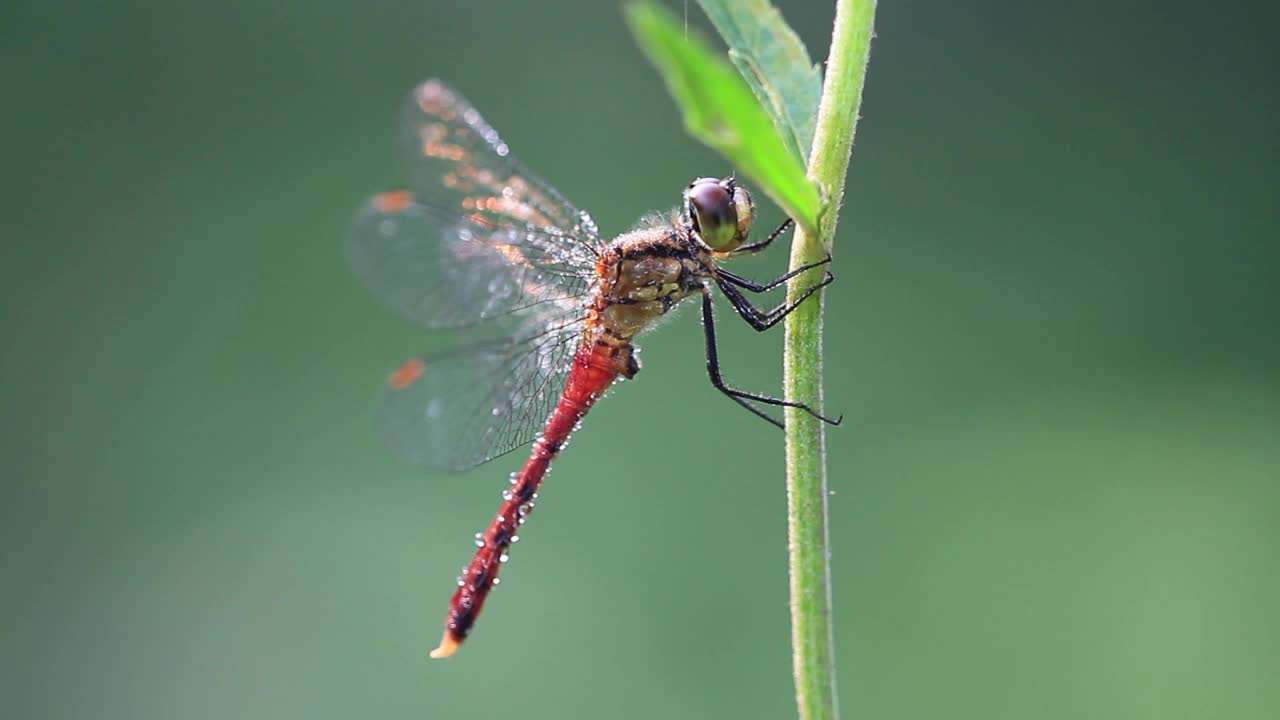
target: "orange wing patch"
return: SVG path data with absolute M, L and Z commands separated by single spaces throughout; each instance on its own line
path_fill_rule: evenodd
M 387 382 L 388 387 L 393 390 L 403 390 L 409 387 L 422 377 L 426 369 L 426 364 L 421 358 L 415 358 L 408 361 L 391 373 Z
M 375 196 L 374 201 L 375 206 L 379 212 L 390 214 L 403 212 L 409 208 L 413 202 L 410 191 L 400 190 L 385 192 Z

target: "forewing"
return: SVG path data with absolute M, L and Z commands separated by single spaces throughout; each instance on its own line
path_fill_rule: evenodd
M 350 247 L 354 269 L 378 297 L 409 318 L 431 328 L 466 326 L 505 314 L 550 306 L 578 306 L 589 288 L 600 243 L 598 231 L 591 218 L 521 166 L 495 132 L 459 94 L 435 79 L 416 87 L 405 109 L 401 137 L 411 180 L 411 189 L 386 193 L 371 198 L 357 218 Z
M 441 355 L 412 359 L 390 375 L 377 421 L 378 429 L 390 446 L 408 461 L 441 470 L 464 471 L 523 445 L 535 438 L 558 401 L 573 363 L 574 354 L 581 341 L 582 317 L 530 317 L 511 338 L 465 348 Z
M 407 191 L 394 191 L 373 197 L 357 219 L 351 247 L 351 259 L 355 273 L 386 303 L 406 317 L 429 328 L 463 327 L 508 314 L 550 308 L 581 307 L 591 287 L 592 275 L 559 245 L 563 239 L 529 227 L 499 227 L 424 204 Z M 594 254 L 586 264 L 593 271 Z

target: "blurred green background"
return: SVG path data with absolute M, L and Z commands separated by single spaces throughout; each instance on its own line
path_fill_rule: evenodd
M 4 198 L 0 302 L 1 713 L 10 718 L 783 718 L 792 716 L 780 434 L 720 397 L 706 381 L 697 314 L 689 310 L 643 341 L 645 370 L 596 409 L 549 481 L 537 514 L 470 643 L 450 662 L 430 661 L 456 575 L 521 457 L 509 456 L 464 477 L 435 477 L 397 463 L 373 436 L 371 418 L 385 371 L 440 342 L 384 311 L 349 274 L 342 244 L 361 199 L 403 181 L 393 137 L 402 96 L 424 77 L 443 76 L 467 94 L 523 159 L 614 233 L 645 212 L 674 205 L 689 178 L 732 170 L 682 133 L 677 113 L 610 2 L 238 2 L 8 3 L 0 14 Z M 847 421 L 829 434 L 840 680 L 845 718 L 1273 718 L 1280 714 L 1280 237 L 1274 4 L 934 2 L 883 2 L 826 314 L 828 407 Z M 722 352 L 728 377 L 750 389 L 778 389 L 780 340 L 726 320 Z M 781 5 L 816 57 L 825 56 L 831 3 Z M 783 249 L 734 268 L 764 278 L 785 267 Z

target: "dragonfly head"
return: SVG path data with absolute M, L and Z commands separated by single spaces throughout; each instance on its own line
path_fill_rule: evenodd
M 715 178 L 700 178 L 693 181 L 685 191 L 685 213 L 692 228 L 703 243 L 716 253 L 728 253 L 740 246 L 747 239 L 754 213 L 754 203 L 749 192 L 745 188 L 737 186 L 733 177 L 719 179 Z

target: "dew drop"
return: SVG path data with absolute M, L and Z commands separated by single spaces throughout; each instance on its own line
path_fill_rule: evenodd
M 506 563 L 509 559 L 509 554 L 503 553 L 499 555 L 499 562 Z
M 517 535 L 512 535 L 510 539 L 512 543 L 515 543 L 519 541 L 520 537 Z
M 496 586 L 501 583 L 500 582 L 500 578 L 494 578 L 491 584 L 491 586 Z
M 456 582 L 459 587 L 461 587 L 465 585 L 465 581 L 463 577 L 461 576 L 456 577 Z
M 514 496 L 511 490 L 504 490 L 501 494 L 503 501 L 510 501 Z

